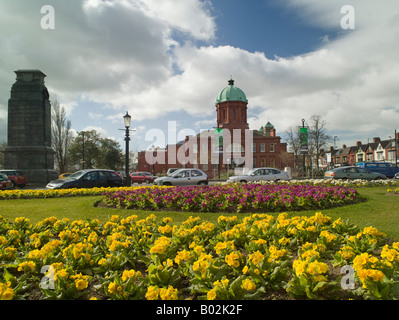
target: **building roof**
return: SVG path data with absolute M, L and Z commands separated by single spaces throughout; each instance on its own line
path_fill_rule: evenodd
M 265 127 L 268 128 L 274 128 L 274 125 L 269 122 L 268 122 Z
M 234 86 L 234 81 L 235 80 L 231 79 L 228 82 L 228 86 L 221 91 L 218 96 L 216 100 L 217 104 L 222 102 L 231 101 L 239 101 L 246 102 L 247 104 L 248 101 L 244 92 L 239 88 Z

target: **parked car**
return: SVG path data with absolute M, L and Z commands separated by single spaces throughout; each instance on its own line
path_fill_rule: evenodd
M 13 188 L 13 184 L 12 182 L 6 174 L 2 173 L 0 173 L 0 190 L 8 190 Z
M 17 170 L 11 169 L 3 169 L 5 170 L 0 170 L 0 173 L 6 174 L 11 181 L 13 185 L 13 187 L 17 187 L 22 188 L 26 186 L 27 181 L 23 173 Z
M 200 169 L 179 169 L 171 174 L 170 176 L 161 177 L 154 180 L 154 184 L 157 185 L 181 186 L 188 185 L 208 185 L 208 178 L 207 174 Z
M 374 172 L 382 174 L 389 178 L 393 178 L 397 172 L 398 174 L 399 172 L 399 167 L 396 167 L 395 164 L 388 162 L 362 162 L 356 165 L 359 167 L 364 168 L 372 172 Z
M 345 166 L 343 167 L 336 168 L 325 173 L 324 178 L 329 179 L 334 179 L 353 180 L 355 179 L 372 180 L 387 179 L 387 177 L 380 173 L 372 172 L 364 168 L 353 166 Z
M 399 179 L 399 173 L 396 173 L 394 177 L 394 179 Z
M 176 172 L 176 171 L 182 169 L 180 168 L 169 168 L 167 171 L 166 175 L 169 176 L 173 173 Z
M 122 186 L 122 179 L 117 173 L 112 170 L 100 169 L 89 169 L 77 171 L 64 179 L 53 180 L 49 182 L 46 187 L 50 189 L 77 188 L 107 187 L 118 187 Z
M 134 173 L 130 173 L 131 181 L 133 183 L 150 183 L 154 182 L 155 178 L 154 176 L 147 172 L 132 172 Z
M 288 176 L 287 172 L 283 171 L 273 168 L 257 168 L 249 171 L 248 174 L 236 176 L 233 176 L 228 179 L 227 182 L 241 182 L 243 183 L 257 181 L 270 181 L 289 180 L 289 176 Z

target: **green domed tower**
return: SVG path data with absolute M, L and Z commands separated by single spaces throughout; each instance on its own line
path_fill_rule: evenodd
M 221 91 L 217 97 L 216 102 L 217 120 L 218 128 L 237 129 L 249 129 L 247 121 L 247 107 L 248 101 L 244 92 L 239 88 L 234 86 L 234 80 L 230 79 L 228 82 L 228 86 Z

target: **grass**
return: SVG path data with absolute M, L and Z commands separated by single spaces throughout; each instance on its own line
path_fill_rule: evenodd
M 102 208 L 93 206 L 95 202 L 102 198 L 94 195 L 94 197 L 79 197 L 61 198 L 18 200 L 6 200 L 0 201 L 0 215 L 8 219 L 14 220 L 17 217 L 25 217 L 30 219 L 33 224 L 48 217 L 53 216 L 60 218 L 68 218 L 72 220 L 98 219 L 103 222 L 108 220 L 113 215 L 119 215 L 125 217 L 135 214 L 140 218 L 144 218 L 150 214 L 154 214 L 161 219 L 165 217 L 171 217 L 175 224 L 179 224 L 191 216 L 199 216 L 208 221 L 215 222 L 221 213 L 193 213 L 166 211 L 144 211 Z M 366 202 L 330 209 L 321 210 L 324 215 L 328 215 L 334 219 L 342 218 L 344 220 L 348 219 L 353 223 L 361 227 L 372 226 L 385 233 L 394 240 L 399 241 L 399 195 L 386 195 L 387 187 L 375 187 L 371 188 L 358 188 L 358 192 L 367 198 Z M 315 210 L 303 211 L 289 212 L 289 216 L 309 216 L 314 215 Z M 242 217 L 250 214 L 235 214 Z M 278 215 L 276 212 L 271 215 Z

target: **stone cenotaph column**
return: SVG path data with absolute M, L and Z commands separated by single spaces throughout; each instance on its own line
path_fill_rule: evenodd
M 58 174 L 54 169 L 54 151 L 51 145 L 51 105 L 49 99 L 49 94 L 44 82 L 46 75 L 39 70 L 19 70 L 14 72 L 16 73 L 16 82 L 12 85 L 11 94 L 8 105 L 8 143 L 4 153 L 5 169 L 14 169 L 20 171 L 25 175 L 28 184 L 32 184 L 45 185 L 51 180 L 57 179 Z

